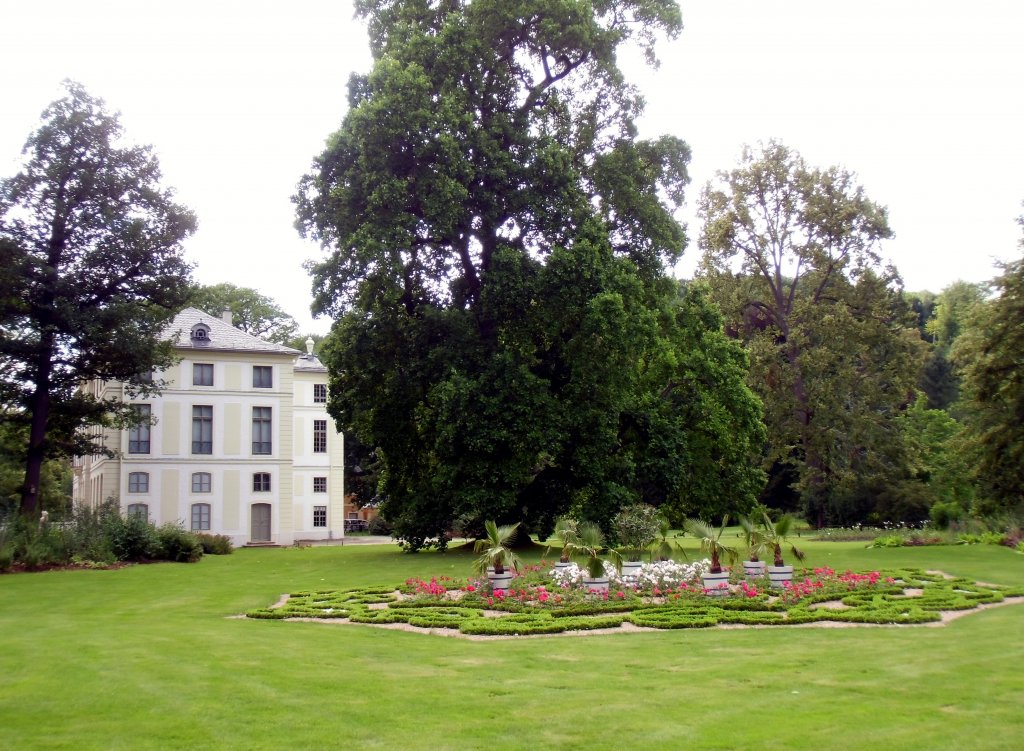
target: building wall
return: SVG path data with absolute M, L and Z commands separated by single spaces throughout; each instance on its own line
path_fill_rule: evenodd
M 252 514 L 253 504 L 271 504 L 270 541 L 285 546 L 299 539 L 343 537 L 341 498 L 343 493 L 343 441 L 322 405 L 313 405 L 313 382 L 327 383 L 327 372 L 295 373 L 294 354 L 211 350 L 185 352 L 181 363 L 159 375 L 167 386 L 156 398 L 129 399 L 119 384 L 90 385 L 135 404 L 149 404 L 153 419 L 149 453 L 129 453 L 129 431 L 107 431 L 106 444 L 120 451 L 118 458 L 86 457 L 75 461 L 74 500 L 95 505 L 110 496 L 118 499 L 125 512 L 131 504 L 147 504 L 149 519 L 157 524 L 178 523 L 192 529 L 194 504 L 209 504 L 209 533 L 228 535 L 236 546 L 253 541 Z M 212 407 L 212 450 L 210 454 L 193 453 L 193 406 Z M 271 453 L 262 455 L 253 451 L 253 408 L 271 408 Z M 312 455 L 312 419 L 328 419 L 328 453 Z M 213 386 L 193 385 L 193 365 L 213 365 Z M 253 366 L 272 367 L 272 388 L 256 388 L 253 384 Z M 313 528 L 313 505 L 328 505 L 327 526 Z M 148 488 L 129 490 L 131 473 L 148 474 Z M 327 476 L 328 493 L 313 493 L 313 476 Z M 254 475 L 270 475 L 269 491 L 254 485 Z M 210 474 L 209 490 L 192 480 L 196 473 Z M 296 414 L 296 398 L 305 399 Z

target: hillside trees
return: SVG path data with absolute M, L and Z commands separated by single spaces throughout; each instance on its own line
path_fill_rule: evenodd
M 326 258 L 311 265 L 317 309 L 338 319 L 320 354 L 332 372 L 330 410 L 341 426 L 374 450 L 382 510 L 412 549 L 440 541 L 451 526 L 478 531 L 484 518 L 549 531 L 556 516 L 571 508 L 587 519 L 605 520 L 630 500 L 677 501 L 684 455 L 727 463 L 728 446 L 756 444 L 757 401 L 737 378 L 709 401 L 733 402 L 735 416 L 702 423 L 705 415 L 683 410 L 689 395 L 733 376 L 742 356 L 727 342 L 690 331 L 705 302 L 677 302 L 676 286 L 663 271 L 684 249 L 685 234 L 671 212 L 682 201 L 689 151 L 678 138 L 638 139 L 634 121 L 643 103 L 615 64 L 621 46 L 638 43 L 652 60 L 656 35 L 679 33 L 680 11 L 670 0 L 449 0 L 359 1 L 356 12 L 368 22 L 374 67 L 349 82 L 349 113 L 298 188 L 298 228 L 328 249 Z M 708 348 L 702 353 L 681 353 L 681 341 Z M 695 430 L 703 431 L 708 448 L 698 448 Z
M 727 326 L 745 342 L 751 359 L 750 383 L 764 401 L 769 432 L 769 458 L 777 468 L 795 467 L 805 512 L 813 523 L 824 524 L 830 508 L 863 494 L 856 486 L 870 482 L 892 485 L 907 479 L 905 450 L 893 421 L 908 401 L 919 372 L 922 346 L 900 294 L 900 281 L 893 269 L 882 267 L 877 251 L 879 242 L 891 234 L 884 209 L 868 199 L 852 174 L 835 167 L 824 170 L 810 168 L 798 154 L 772 141 L 759 152 L 745 148 L 739 168 L 723 173 L 703 191 L 698 209 L 706 224 L 700 242 L 704 254 L 703 271 L 726 315 Z
M 81 428 L 89 425 L 134 418 L 123 404 L 103 401 L 78 389 L 79 383 L 93 379 L 119 380 L 143 394 L 157 387 L 147 377 L 153 369 L 169 366 L 174 358 L 169 345 L 157 339 L 162 328 L 187 299 L 189 266 L 182 258 L 181 242 L 195 230 L 193 213 L 174 202 L 172 192 L 159 186 L 159 166 L 149 147 L 120 145 L 122 130 L 117 116 L 77 84 L 67 83 L 67 96 L 51 104 L 24 148 L 25 159 L 21 172 L 0 182 L 0 360 L 0 396 L 8 418 L 26 425 L 28 437 L 20 510 L 26 514 L 37 514 L 41 470 L 46 456 L 67 456 L 100 450 Z

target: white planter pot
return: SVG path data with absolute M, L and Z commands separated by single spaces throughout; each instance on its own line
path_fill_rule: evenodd
M 608 591 L 609 587 L 609 578 L 599 578 L 593 579 L 584 577 L 583 582 L 583 587 L 585 591 L 590 592 L 603 593 Z
M 554 566 L 554 569 L 558 571 L 566 570 L 567 569 L 574 565 L 572 561 L 563 562 L 561 561 L 557 561 Z
M 702 583 L 709 596 L 723 597 L 731 595 L 729 587 L 729 571 L 723 571 L 719 573 L 704 573 L 702 576 Z
M 744 561 L 743 564 L 745 571 L 746 578 L 760 578 L 765 575 L 766 565 L 764 561 Z
M 772 588 L 784 588 L 784 582 L 791 582 L 793 575 L 793 566 L 783 566 L 779 567 L 773 566 L 768 566 L 767 571 Z
M 624 579 L 631 579 L 635 580 L 639 574 L 643 565 L 642 561 L 627 561 L 622 563 L 621 574 Z
M 514 575 L 512 571 L 506 570 L 503 574 L 498 574 L 491 571 L 488 572 L 488 577 L 493 592 L 499 592 L 507 593 L 509 587 Z

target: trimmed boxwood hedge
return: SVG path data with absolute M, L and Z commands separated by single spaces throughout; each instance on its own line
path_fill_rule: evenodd
M 832 581 L 824 589 L 791 602 L 761 594 L 755 597 L 707 598 L 691 594 L 672 600 L 632 597 L 627 601 L 591 599 L 566 603 L 524 603 L 514 600 L 487 604 L 479 595 L 466 594 L 460 602 L 431 594 L 418 594 L 411 585 L 293 592 L 281 607 L 256 609 L 246 613 L 249 618 L 273 620 L 300 618 L 347 620 L 354 623 L 381 624 L 405 623 L 423 629 L 457 629 L 464 634 L 491 635 L 529 635 L 618 627 L 627 622 L 642 627 L 661 629 L 704 628 L 722 624 L 778 626 L 823 622 L 874 624 L 918 624 L 941 620 L 940 611 L 966 610 L 1024 595 L 1024 589 L 985 585 L 962 578 L 948 579 L 916 569 L 902 569 L 883 573 L 877 584 L 848 590 Z M 830 601 L 843 603 L 844 609 L 812 607 Z M 500 615 L 485 616 L 484 610 L 499 611 Z

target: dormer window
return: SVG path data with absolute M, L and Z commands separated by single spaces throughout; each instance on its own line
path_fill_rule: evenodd
M 194 344 L 207 344 L 210 339 L 210 327 L 203 322 L 199 322 L 192 327 L 191 332 L 191 339 Z

